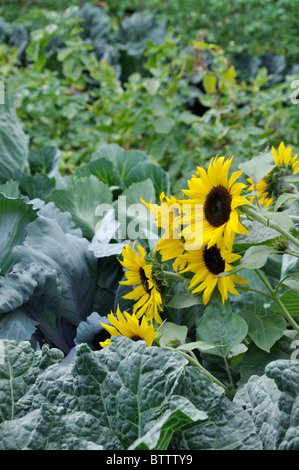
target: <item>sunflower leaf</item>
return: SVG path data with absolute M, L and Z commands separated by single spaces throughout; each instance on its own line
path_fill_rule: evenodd
M 248 177 L 252 179 L 252 180 L 255 185 L 267 175 L 275 166 L 273 155 L 271 151 L 266 148 L 264 151 L 254 157 L 249 161 L 244 162 L 239 165 L 239 169 L 245 173 Z
M 208 305 L 202 317 L 199 322 L 196 332 L 196 340 L 203 341 L 215 346 L 214 348 L 206 349 L 206 353 L 222 357 L 226 357 L 230 350 L 235 346 L 242 342 L 248 332 L 248 327 L 245 321 L 240 316 L 233 312 L 229 302 L 223 304 L 218 300 Z

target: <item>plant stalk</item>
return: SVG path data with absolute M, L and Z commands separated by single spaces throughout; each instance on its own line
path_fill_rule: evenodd
M 176 350 L 176 352 L 183 356 L 185 358 L 193 365 L 199 369 L 206 375 L 215 383 L 224 389 L 226 393 L 231 395 L 231 391 L 222 383 L 215 377 L 210 373 L 199 363 L 197 359 L 194 358 L 188 354 L 182 351 Z
M 295 321 L 284 305 L 281 301 L 277 294 L 275 290 L 273 289 L 272 288 L 267 279 L 262 272 L 258 269 L 255 270 L 255 271 L 262 281 L 267 288 L 270 294 L 272 299 L 279 307 L 284 316 L 288 321 L 294 328 L 295 330 L 299 332 L 299 326 Z
M 264 225 L 274 229 L 275 230 L 283 235 L 287 238 L 295 245 L 299 248 L 299 240 L 295 237 L 286 229 L 280 226 L 280 225 L 273 221 L 260 214 L 256 211 L 252 209 L 245 206 L 244 205 L 243 212 L 243 213 L 248 215 L 250 216 Z

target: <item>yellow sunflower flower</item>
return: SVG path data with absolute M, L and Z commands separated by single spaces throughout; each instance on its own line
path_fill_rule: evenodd
M 184 246 L 184 241 L 181 236 L 182 220 L 182 212 L 180 202 L 173 196 L 167 197 L 163 191 L 160 196 L 160 205 L 151 203 L 147 203 L 141 198 L 142 203 L 147 207 L 156 220 L 155 223 L 157 227 L 160 227 L 165 231 L 156 245 L 155 251 L 160 251 L 162 262 L 174 259 L 173 267 L 176 272 L 179 267 L 179 260 L 185 249 Z
M 193 240 L 193 249 L 200 248 L 202 245 L 207 243 L 209 248 L 215 245 L 223 236 L 225 242 L 228 247 L 232 247 L 235 235 L 235 233 L 244 234 L 248 233 L 247 229 L 243 226 L 239 220 L 239 214 L 238 207 L 249 202 L 241 193 L 246 186 L 245 184 L 234 182 L 242 175 L 242 171 L 237 171 L 228 176 L 233 157 L 226 159 L 223 157 L 216 157 L 211 160 L 206 172 L 202 167 L 197 167 L 197 173 L 188 182 L 189 189 L 182 192 L 190 199 L 183 200 L 182 203 L 189 203 L 193 205 L 202 205 L 203 208 L 202 213 L 189 214 L 184 212 L 184 228 L 182 234 L 186 240 Z M 201 227 L 202 233 L 197 236 L 198 243 L 194 237 L 194 228 Z
M 187 267 L 180 273 L 189 272 L 195 273 L 189 285 L 193 294 L 203 291 L 203 304 L 207 304 L 216 286 L 221 294 L 223 303 L 228 299 L 228 292 L 235 295 L 239 295 L 234 284 L 244 284 L 249 282 L 233 273 L 231 276 L 217 277 L 220 274 L 232 270 L 231 263 L 240 258 L 240 255 L 235 254 L 226 248 L 223 238 L 212 246 L 204 245 L 198 250 L 187 251 L 183 256 L 188 263 Z
M 120 281 L 120 284 L 132 286 L 136 286 L 133 290 L 124 296 L 123 298 L 137 301 L 135 302 L 133 309 L 133 313 L 137 313 L 137 318 L 140 318 L 144 313 L 149 321 L 155 320 L 159 325 L 163 322 L 158 312 L 163 310 L 161 294 L 160 293 L 155 285 L 152 273 L 153 265 L 146 262 L 145 257 L 146 253 L 143 247 L 137 244 L 137 253 L 135 250 L 136 241 L 134 241 L 132 249 L 129 242 L 122 250 L 123 260 L 119 260 L 122 265 L 126 269 L 125 273 L 126 279 L 125 281 Z
M 117 318 L 113 315 L 112 311 L 107 317 L 110 325 L 102 323 L 100 324 L 110 333 L 111 337 L 118 335 L 124 336 L 133 340 L 134 341 L 143 340 L 146 342 L 147 346 L 151 346 L 157 333 L 152 323 L 148 323 L 144 315 L 140 322 L 135 314 L 130 314 L 125 311 L 122 313 L 118 305 L 116 314 Z M 103 348 L 108 346 L 112 343 L 110 338 L 105 341 L 99 343 Z
M 272 152 L 274 160 L 276 166 L 260 181 L 256 185 L 254 189 L 253 179 L 249 178 L 247 180 L 250 184 L 248 188 L 249 191 L 257 191 L 258 202 L 266 208 L 270 206 L 283 192 L 284 186 L 282 179 L 285 175 L 297 174 L 299 171 L 299 163 L 298 154 L 292 156 L 292 147 L 287 147 L 286 149 L 284 142 L 281 142 L 278 148 L 278 153 L 272 145 Z M 250 196 L 250 201 L 254 203 L 254 197 Z

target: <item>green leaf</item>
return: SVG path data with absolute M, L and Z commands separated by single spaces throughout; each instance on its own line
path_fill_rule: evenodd
M 160 116 L 155 120 L 153 124 L 155 129 L 155 131 L 157 134 L 168 135 L 171 131 L 175 123 L 175 121 L 171 118 L 167 116 Z
M 240 316 L 246 321 L 248 328 L 248 334 L 257 346 L 263 350 L 269 352 L 274 343 L 280 338 L 281 338 L 286 328 L 286 323 L 284 318 L 278 313 L 272 312 L 265 309 L 263 301 L 260 296 L 255 296 L 256 305 L 251 304 L 249 309 L 247 305 L 247 311 L 243 308 L 241 308 Z
M 178 325 L 172 322 L 166 321 L 159 327 L 157 335 L 157 339 L 161 347 L 165 346 L 168 347 L 176 347 L 180 345 L 185 343 L 188 331 L 187 327 L 183 325 Z
M 258 377 L 254 376 L 242 387 L 237 392 L 234 401 L 245 408 L 250 415 L 256 427 L 259 436 L 263 444 L 263 450 L 298 450 L 298 442 L 299 434 L 298 417 L 296 412 L 299 395 L 299 372 L 298 363 L 295 363 L 290 360 L 277 360 L 267 365 L 265 371 L 265 375 Z
M 2 193 L 7 197 L 14 198 L 18 198 L 20 194 L 19 187 L 18 183 L 16 181 L 12 180 L 8 181 L 4 184 L 0 185 L 0 193 Z
M 249 291 L 242 293 L 239 297 L 235 299 L 234 303 L 238 308 L 239 314 L 246 322 L 248 326 L 248 334 L 257 346 L 261 349 L 269 353 L 272 347 L 283 335 L 286 329 L 286 323 L 284 318 L 281 314 L 281 312 L 275 313 L 277 312 L 264 302 L 270 302 L 263 295 L 249 290 Z M 254 271 L 248 270 L 243 272 L 243 277 L 249 280 L 249 287 L 264 292 L 264 285 L 258 276 Z
M 299 294 L 299 273 L 293 273 L 295 274 L 291 274 L 288 278 L 283 281 L 283 284 L 287 286 L 292 289 L 292 290 L 298 294 Z
M 135 341 L 120 336 L 112 338 L 112 344 L 100 351 L 91 351 L 86 344 L 77 345 L 74 364 L 64 362 L 60 364 L 61 353 L 47 348 L 34 352 L 27 343 L 5 342 L 4 364 L 0 365 L 0 407 L 4 421 L 0 427 L 0 449 L 21 450 L 72 450 L 95 449 L 117 450 L 136 449 L 179 449 L 184 441 L 184 448 L 257 449 L 261 446 L 248 414 L 238 405 L 231 402 L 225 395 L 223 389 L 214 384 L 208 377 L 175 352 L 168 349 L 146 346 L 144 341 Z
M 92 161 L 100 158 L 104 158 L 111 162 L 123 181 L 126 187 L 131 184 L 131 173 L 139 163 L 144 161 L 148 161 L 148 156 L 144 152 L 136 150 L 132 150 L 126 151 L 116 144 L 111 144 L 100 147 L 92 156 Z
M 108 186 L 99 180 L 94 176 L 92 175 L 87 178 L 82 178 L 76 181 L 66 189 L 54 189 L 47 198 L 50 201 L 54 202 L 57 207 L 62 211 L 70 212 L 77 227 L 81 229 L 85 238 L 92 239 L 95 233 L 97 223 L 99 219 L 96 214 L 97 207 L 101 204 L 112 204 L 112 194 Z
M 45 345 L 41 351 L 35 352 L 31 347 L 29 342 L 24 342 L 10 341 L 5 339 L 0 342 L 1 346 L 0 375 L 0 423 L 5 421 L 14 419 L 18 412 L 18 400 L 23 397 L 34 383 L 40 373 L 48 367 L 55 363 L 60 362 L 63 358 L 63 352 L 54 349 L 50 349 Z
M 204 89 L 208 94 L 212 94 L 215 92 L 217 84 L 217 80 L 216 76 L 210 73 L 208 73 L 204 75 L 203 80 L 203 85 Z
M 270 352 L 264 351 L 256 346 L 254 342 L 252 342 L 248 345 L 248 349 L 239 366 L 240 378 L 237 383 L 239 387 L 242 385 L 246 384 L 251 376 L 261 376 L 264 374 L 266 365 L 275 360 L 282 359 L 289 359 L 292 353 L 292 349 L 290 347 L 292 339 L 287 336 L 288 331 L 285 331 L 284 335 L 273 345 Z
M 210 343 L 203 341 L 194 341 L 196 342 L 191 342 L 183 344 L 177 347 L 176 349 L 180 351 L 191 351 L 195 349 L 197 349 L 201 351 L 204 351 L 215 348 L 215 346 L 222 346 L 220 345 L 210 344 Z
M 276 211 L 287 201 L 295 199 L 299 199 L 299 194 L 297 193 L 285 193 L 278 197 L 278 198 L 275 203 L 274 210 L 275 211 Z
M 194 367 L 186 367 L 184 373 L 184 377 L 180 377 L 181 394 L 186 398 L 198 409 L 204 411 L 208 414 L 209 418 L 206 422 L 191 423 L 175 433 L 171 442 L 168 450 L 174 452 L 178 449 L 191 450 L 262 450 L 261 439 L 257 436 L 255 427 L 248 413 L 239 405 L 233 402 L 226 397 L 224 391 L 217 386 L 202 372 Z
M 154 186 L 157 199 L 158 200 L 161 193 L 163 192 L 167 193 L 169 190 L 169 177 L 167 173 L 161 168 L 149 161 L 143 162 L 136 166 L 130 175 L 130 183 L 142 181 L 149 179 L 151 180 Z
M 168 303 L 167 306 L 173 308 L 187 308 L 191 307 L 195 305 L 201 305 L 202 303 L 202 295 L 197 295 L 193 294 L 189 291 L 179 291 L 174 295 Z
M 183 397 L 174 397 L 168 405 L 169 409 L 161 418 L 147 424 L 148 432 L 140 438 L 135 441 L 133 445 L 129 447 L 129 450 L 133 449 L 138 450 L 167 450 L 170 441 L 174 432 L 186 425 L 192 423 L 199 421 L 204 421 L 209 418 L 206 412 L 199 410 L 186 399 Z
M 258 269 L 264 266 L 266 263 L 270 254 L 275 252 L 272 248 L 266 245 L 258 245 L 256 246 L 252 246 L 246 250 L 243 256 L 240 261 L 239 265 L 231 271 L 226 275 L 232 274 L 242 269 Z
M 285 212 L 270 212 L 266 210 L 262 210 L 261 213 L 262 215 L 271 221 L 272 221 L 284 227 L 285 228 L 291 228 L 293 224 L 292 220 L 289 215 Z
M 10 95 L 6 94 L 5 99 L 5 104 L 0 104 L 0 157 L 1 169 L 0 182 L 3 183 L 14 178 L 16 170 L 23 170 L 28 167 L 28 138 L 25 134 L 15 112 L 13 99 Z
M 245 235 L 241 235 L 237 234 L 236 239 L 235 237 L 234 245 L 241 245 L 241 248 L 248 248 L 253 245 L 264 244 L 268 244 L 272 243 L 273 239 L 277 239 L 280 235 L 277 231 L 269 227 L 266 227 L 261 223 L 257 221 L 249 221 L 246 223 L 246 227 L 249 233 Z
M 0 265 L 1 273 L 4 274 L 10 271 L 14 262 L 12 252 L 13 247 L 22 243 L 25 237 L 25 229 L 28 223 L 32 222 L 36 217 L 36 213 L 31 204 L 26 203 L 23 199 L 8 198 L 4 194 L 0 193 Z
M 38 210 L 39 215 L 47 218 L 55 220 L 64 232 L 65 233 L 69 233 L 77 236 L 82 239 L 82 233 L 81 229 L 75 227 L 75 224 L 69 212 L 63 212 L 58 209 L 53 202 L 46 203 L 40 199 L 36 198 L 31 201 L 33 205 L 33 208 Z
M 27 226 L 27 236 L 22 245 L 14 248 L 13 254 L 17 264 L 13 267 L 17 272 L 27 268 L 33 263 L 40 265 L 47 274 L 48 296 L 46 289 L 45 301 L 55 301 L 53 279 L 53 275 L 55 279 L 56 293 L 59 293 L 59 302 L 55 309 L 56 315 L 61 315 L 76 326 L 89 315 L 95 292 L 97 268 L 97 260 L 88 250 L 88 244 L 87 240 L 63 231 L 55 220 L 40 217 Z M 40 300 L 35 307 L 41 309 Z M 49 317 L 49 321 L 55 321 L 56 317 Z
M 39 198 L 45 200 L 49 194 L 55 187 L 54 183 L 46 174 L 42 173 L 37 173 L 33 175 L 28 175 L 18 170 L 16 172 L 16 178 L 18 179 L 21 192 L 29 197 L 29 199 Z
M 12 314 L 11 312 L 4 314 L 0 315 L 0 339 L 6 339 L 15 340 L 19 342 L 21 341 L 30 340 L 33 334 L 36 330 L 36 326 L 39 323 L 34 320 L 24 311 L 21 308 L 16 310 Z
M 289 290 L 285 292 L 280 296 L 281 303 L 282 302 L 288 311 L 291 315 L 292 316 L 298 317 L 299 315 L 299 293 L 293 290 Z M 274 311 L 281 312 L 280 308 L 278 306 L 275 302 L 272 302 L 270 308 Z
M 38 173 L 47 174 L 51 179 L 55 174 L 56 170 L 57 170 L 60 159 L 60 150 L 55 147 L 48 147 L 41 150 L 37 151 L 30 150 L 28 156 L 30 168 L 33 174 Z
M 41 267 L 31 264 L 28 268 L 16 272 L 12 272 L 0 277 L 0 314 L 10 312 L 21 306 L 31 298 L 43 275 Z
M 196 339 L 202 341 L 203 341 L 215 346 L 215 348 L 207 350 L 206 352 L 217 356 L 226 357 L 230 350 L 244 339 L 248 332 L 248 327 L 245 321 L 238 315 L 231 310 L 230 302 L 227 302 L 223 305 L 220 301 L 216 301 L 207 306 L 202 317 L 199 322 L 196 332 Z
M 112 162 L 103 157 L 103 158 L 94 159 L 90 162 L 81 166 L 76 169 L 75 175 L 77 178 L 88 177 L 91 175 L 95 176 L 104 183 L 109 186 L 118 186 L 123 187 L 124 185 L 118 172 L 116 168 L 114 167 Z
M 248 161 L 239 164 L 239 169 L 243 172 L 250 177 L 255 185 L 267 175 L 275 166 L 274 158 L 272 152 L 266 149 L 262 152 Z

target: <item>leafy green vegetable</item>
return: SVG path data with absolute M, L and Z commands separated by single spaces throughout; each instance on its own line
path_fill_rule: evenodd
M 281 360 L 269 363 L 265 370 L 265 375 L 258 377 L 254 376 L 248 380 L 248 383 L 239 389 L 234 401 L 244 407 L 252 417 L 265 450 L 294 450 L 298 449 L 298 425 L 294 411 L 296 408 L 298 400 L 298 385 L 299 383 L 298 364 L 287 360 Z
M 21 170 L 28 167 L 28 138 L 25 134 L 21 125 L 17 118 L 12 97 L 6 94 L 5 99 L 5 104 L 0 104 L 0 151 L 1 173 L 0 179 L 1 183 L 5 183 L 6 181 L 14 178 L 15 170 L 19 169 Z
M 186 360 L 169 350 L 154 347 L 149 348 L 142 342 L 134 342 L 125 338 L 115 338 L 109 348 L 94 353 L 85 345 L 78 346 L 75 364 L 59 364 L 62 355 L 45 347 L 39 352 L 33 352 L 28 343 L 4 342 L 4 362 L 1 366 L 1 393 L 7 394 L 2 404 L 2 424 L 0 428 L 0 449 L 80 449 L 84 448 L 125 449 L 167 448 L 170 441 L 170 447 L 180 438 L 185 442 L 184 447 L 192 448 L 192 435 L 196 431 L 198 441 L 203 440 L 201 446 L 215 448 L 260 448 L 260 442 L 256 435 L 250 418 L 238 405 L 230 402 L 219 387 L 215 386 L 204 374 L 186 364 Z M 224 412 L 221 432 L 217 431 L 220 412 Z M 20 386 L 20 381 L 27 383 L 25 388 Z M 215 441 L 215 431 L 219 435 Z M 19 373 L 20 367 L 22 371 L 21 378 Z M 131 372 L 127 374 L 128 366 Z

